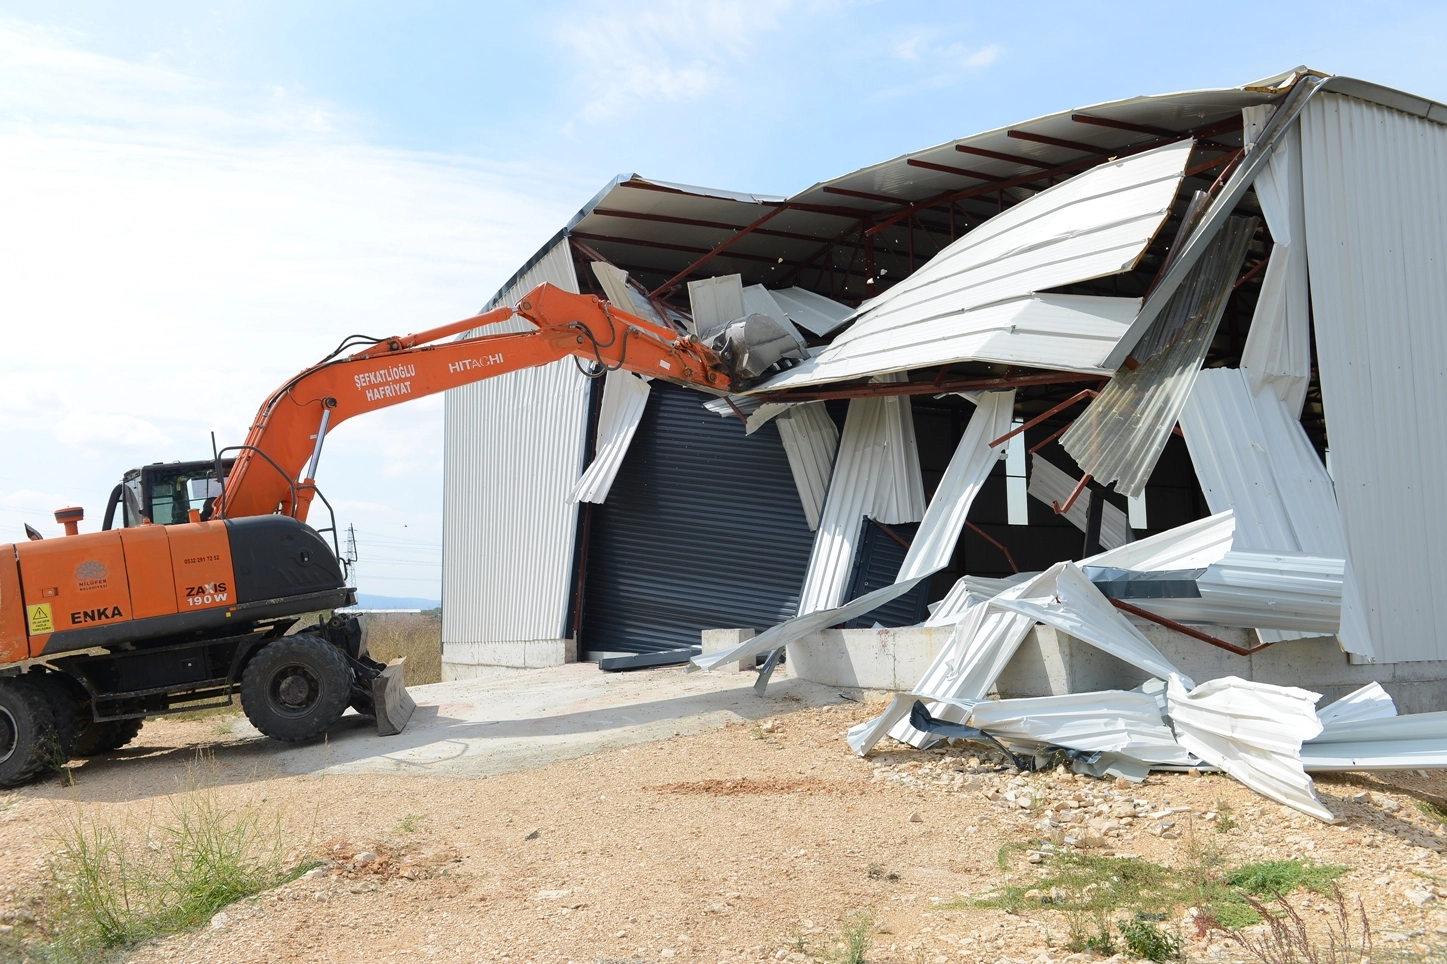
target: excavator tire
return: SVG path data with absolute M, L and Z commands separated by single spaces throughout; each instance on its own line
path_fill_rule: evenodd
M 299 742 L 318 737 L 342 716 L 350 701 L 354 675 L 345 653 L 326 639 L 309 633 L 283 637 L 262 647 L 246 666 L 241 680 L 241 703 L 248 718 L 264 735 L 286 742 Z
M 72 753 L 73 757 L 91 757 L 98 756 L 111 752 L 127 745 L 139 734 L 144 721 L 140 718 L 99 722 L 83 719 Z
M 67 758 L 56 724 L 54 707 L 44 688 L 28 677 L 0 678 L 0 788 L 12 788 L 27 782 L 45 770 L 58 768 Z
M 68 759 L 75 755 L 75 747 L 80 734 L 91 715 L 88 695 L 80 684 L 68 675 L 52 672 L 46 672 L 27 677 L 44 695 L 50 703 L 55 726 L 57 755 Z

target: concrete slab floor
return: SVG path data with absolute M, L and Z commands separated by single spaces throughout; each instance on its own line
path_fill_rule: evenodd
M 577 663 L 547 668 L 522 670 L 499 668 L 477 678 L 409 687 L 418 707 L 403 734 L 378 738 L 372 722 L 350 712 L 328 732 L 325 741 L 293 746 L 266 739 L 243 717 L 232 728 L 232 736 L 245 742 L 254 762 L 273 772 L 324 774 L 414 774 L 419 776 L 476 777 L 515 771 L 619 747 L 703 732 L 733 721 L 761 719 L 804 707 L 842 702 L 837 689 L 789 677 L 781 666 L 763 698 L 753 693 L 754 672 L 684 673 L 682 666 L 604 674 L 593 663 Z

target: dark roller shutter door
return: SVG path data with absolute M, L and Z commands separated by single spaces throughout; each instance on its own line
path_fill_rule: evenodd
M 748 437 L 738 418 L 722 418 L 702 408 L 705 395 L 655 380 L 640 425 L 604 504 L 593 506 L 589 525 L 580 652 L 647 653 L 699 645 L 702 629 L 747 627 L 762 630 L 794 615 L 813 542 L 777 430 L 772 422 Z

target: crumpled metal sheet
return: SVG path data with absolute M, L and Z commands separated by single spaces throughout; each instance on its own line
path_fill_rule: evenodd
M 1317 711 L 1317 716 L 1325 726 L 1396 717 L 1397 713 L 1395 703 L 1379 682 L 1373 681 Z
M 1132 270 L 1168 217 L 1193 146 L 1188 139 L 1102 164 L 1010 207 L 950 244 L 906 279 L 858 308 L 852 327 L 840 335 L 818 357 L 765 383 L 770 390 L 968 360 L 987 361 L 1069 371 L 1106 371 L 1104 361 L 1130 327 L 1142 305 L 1137 299 L 1041 293 L 1049 289 Z
M 1305 768 L 1312 771 L 1373 770 L 1397 770 L 1423 768 L 1447 769 L 1447 711 L 1371 719 L 1336 722 L 1324 727 L 1320 735 L 1301 746 L 1301 759 Z
M 1302 766 L 1302 744 L 1321 733 L 1323 727 L 1314 710 L 1320 695 L 1305 690 L 1228 677 L 1212 680 L 1193 688 L 1178 676 L 1170 677 L 1167 690 L 1168 710 L 1178 743 L 1203 760 L 1215 766 L 1261 795 L 1330 823 L 1336 819 L 1316 797 L 1311 779 Z
M 1076 461 L 1080 468 L 1102 485 L 1114 483 L 1117 492 L 1136 498 L 1144 489 L 1187 400 L 1220 321 L 1258 219 L 1229 217 L 1203 256 L 1191 270 L 1152 326 L 1177 331 L 1167 346 L 1133 370 L 1122 366 L 1059 441 L 1062 446 Z

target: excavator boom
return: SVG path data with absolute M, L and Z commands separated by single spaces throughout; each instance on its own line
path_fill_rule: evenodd
M 343 421 L 362 414 L 513 371 L 539 366 L 572 356 L 592 365 L 594 374 L 618 368 L 721 394 L 728 391 L 733 380 L 720 357 L 696 339 L 619 309 L 593 296 L 575 294 L 544 283 L 528 293 L 515 308 L 505 307 L 413 335 L 384 339 L 345 357 L 333 357 L 300 373 L 271 395 L 261 407 L 213 508 L 214 518 L 236 518 L 278 513 L 304 521 L 315 492 L 314 474 L 325 435 Z M 442 339 L 514 317 L 514 313 L 535 325 L 535 330 L 469 337 L 437 344 Z

